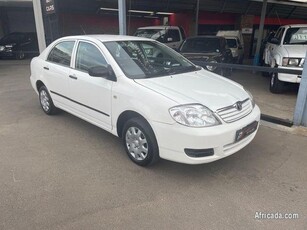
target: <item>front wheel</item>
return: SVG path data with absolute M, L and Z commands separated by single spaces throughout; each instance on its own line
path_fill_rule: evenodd
M 56 114 L 58 110 L 54 105 L 51 97 L 46 87 L 45 86 L 41 86 L 39 89 L 39 98 L 40 104 L 43 110 L 47 115 L 51 115 Z
M 159 151 L 157 142 L 153 131 L 147 121 L 140 117 L 136 117 L 138 118 L 133 118 L 127 121 L 125 125 L 124 125 L 122 137 L 123 139 L 125 149 L 128 156 L 133 162 L 141 166 L 145 166 L 155 164 L 159 159 Z
M 278 77 L 278 73 L 273 73 L 271 74 L 270 87 L 270 91 L 275 94 L 279 94 L 283 92 L 285 87 L 285 83 L 284 82 L 279 80 Z

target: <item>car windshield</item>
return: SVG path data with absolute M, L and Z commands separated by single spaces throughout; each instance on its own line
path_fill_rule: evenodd
M 158 77 L 177 74 L 182 73 L 198 70 L 198 68 L 180 54 L 168 47 L 152 41 L 113 41 L 111 42 L 105 42 L 104 44 L 111 54 L 128 78 L 135 79 L 149 78 Z
M 289 28 L 286 33 L 283 44 L 289 44 L 294 45 L 307 44 L 307 27 L 303 27 L 299 28 Z
M 11 33 L 13 34 L 9 34 L 5 36 L 0 40 L 2 44 L 3 43 L 14 43 L 19 42 L 25 39 L 25 35 L 21 33 Z
M 150 38 L 161 42 L 165 39 L 164 38 L 166 31 L 165 29 L 138 29 L 134 35 L 134 36 L 141 37 Z
M 229 48 L 237 48 L 237 43 L 236 39 L 226 39 L 227 44 Z
M 181 47 L 180 51 L 184 53 L 208 53 L 215 52 L 219 53 L 220 51 L 220 40 L 217 38 L 194 38 L 190 39 L 187 39 L 183 44 Z

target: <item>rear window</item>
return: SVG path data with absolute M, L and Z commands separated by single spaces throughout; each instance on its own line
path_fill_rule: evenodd
M 138 29 L 134 35 L 134 36 L 141 37 L 150 38 L 158 41 L 163 43 L 165 42 L 165 38 L 166 30 L 164 29 Z
M 13 34 L 9 34 L 3 37 L 1 40 L 2 43 L 16 43 L 24 41 L 26 37 L 25 34 L 19 33 L 11 33 Z
M 167 33 L 167 37 L 168 39 L 171 38 L 171 40 L 167 40 L 166 42 L 176 42 L 180 41 L 180 37 L 179 30 L 175 29 L 169 29 Z
M 237 40 L 235 39 L 226 39 L 226 42 L 229 48 L 237 48 Z
M 187 39 L 183 44 L 181 48 L 181 52 L 188 53 L 198 53 L 215 52 L 219 53 L 221 50 L 220 43 L 220 39 L 216 38 L 194 38 L 192 39 Z
M 75 42 L 73 41 L 63 41 L 65 42 L 61 42 L 54 47 L 50 52 L 48 56 L 47 61 L 48 61 L 66 66 L 70 66 L 71 56 L 72 56 L 72 52 L 74 45 Z

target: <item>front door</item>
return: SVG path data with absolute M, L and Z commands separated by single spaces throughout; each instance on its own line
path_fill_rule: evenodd
M 111 130 L 111 100 L 113 81 L 107 79 L 102 77 L 94 77 L 89 75 L 88 72 L 90 68 L 100 66 L 108 66 L 107 62 L 98 46 L 90 42 L 80 41 L 76 50 L 75 63 L 74 67 L 71 71 L 69 78 L 70 95 L 69 96 L 72 102 L 71 105 L 77 113 L 94 123 L 107 130 Z

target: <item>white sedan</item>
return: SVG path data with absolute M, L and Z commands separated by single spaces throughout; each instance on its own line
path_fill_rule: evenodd
M 49 115 L 55 114 L 58 109 L 62 109 L 103 129 L 123 139 L 124 144 L 127 154 L 132 161 L 141 166 L 152 164 L 161 158 L 173 161 L 190 164 L 198 164 L 211 162 L 228 156 L 240 150 L 252 141 L 259 127 L 260 111 L 251 94 L 245 90 L 241 85 L 198 67 L 170 48 L 156 41 L 149 39 L 125 36 L 107 35 L 90 35 L 63 37 L 53 42 L 37 57 L 31 61 L 31 84 L 38 95 L 41 106 L 44 112 Z

